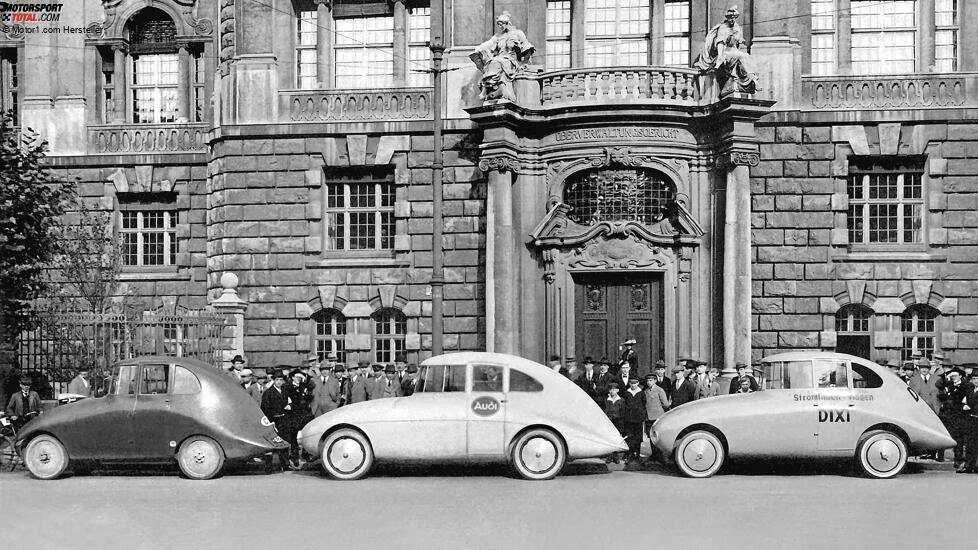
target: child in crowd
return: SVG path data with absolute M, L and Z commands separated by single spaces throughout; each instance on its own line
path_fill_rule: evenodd
M 619 395 L 619 389 L 620 385 L 616 382 L 610 382 L 608 385 L 608 396 L 604 403 L 604 411 L 622 436 L 624 437 L 623 406 L 623 400 Z M 621 453 L 614 453 L 611 457 L 607 457 L 604 461 L 609 462 L 613 461 L 617 464 L 621 463 Z

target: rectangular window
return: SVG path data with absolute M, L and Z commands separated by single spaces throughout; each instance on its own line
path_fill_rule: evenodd
M 330 354 L 335 354 L 339 363 L 346 363 L 345 341 L 346 331 L 346 318 L 336 310 L 329 309 L 321 311 L 313 317 L 316 323 L 316 352 L 320 362 L 324 362 Z
M 387 170 L 351 176 L 334 175 L 325 185 L 325 217 L 324 221 L 326 248 L 330 250 L 393 250 L 395 229 L 394 218 L 395 186 Z
M 318 19 L 316 11 L 300 11 L 296 20 L 295 54 L 296 70 L 296 84 L 299 89 L 313 89 L 318 87 L 317 60 L 317 47 Z
M 812 18 L 811 61 L 811 75 L 829 75 L 836 73 L 836 40 L 835 27 L 836 13 L 835 0 L 812 0 L 811 7 Z
M 432 82 L 430 73 L 424 72 L 430 68 L 430 50 L 428 45 L 430 38 L 430 8 L 426 7 L 409 8 L 409 33 L 407 79 L 408 86 L 421 87 L 431 86 Z
M 133 123 L 167 123 L 176 122 L 178 98 L 178 73 L 179 63 L 177 54 L 146 54 L 132 57 L 132 91 Z
M 177 241 L 176 233 L 177 212 L 170 210 L 122 210 L 121 215 L 121 236 L 123 251 L 123 265 L 133 267 L 168 266 L 176 264 Z
M 556 70 L 569 68 L 571 64 L 571 2 L 567 0 L 548 0 L 546 7 L 546 69 L 551 70 Z
M 689 67 L 690 62 L 689 56 L 690 50 L 690 0 L 678 0 L 676 1 L 667 1 L 664 6 L 664 34 L 663 55 L 664 65 L 671 66 Z
M 851 161 L 851 171 L 847 187 L 849 203 L 847 226 L 850 244 L 907 244 L 923 242 L 922 220 L 923 208 L 922 175 L 922 161 L 874 163 Z
M 336 88 L 365 88 L 388 87 L 393 86 L 393 16 L 381 16 L 361 17 L 337 19 L 335 23 L 335 38 L 334 55 L 336 82 Z
M 903 347 L 901 353 L 902 362 L 910 360 L 917 354 L 930 359 L 936 348 L 936 325 L 937 311 L 927 307 L 916 306 L 905 311 L 902 317 Z
M 139 394 L 165 394 L 168 392 L 169 370 L 169 365 L 145 365 L 143 368 L 143 377 L 140 386 Z
M 853 74 L 903 74 L 915 72 L 916 10 L 915 0 L 851 0 L 852 58 Z
M 19 84 L 17 56 L 17 48 L 5 48 L 0 51 L 0 108 L 4 111 L 13 110 L 13 124 L 19 124 L 18 94 Z
M 192 84 L 193 104 L 194 114 L 188 119 L 192 122 L 200 122 L 204 121 L 205 108 L 207 103 L 207 99 L 205 91 L 206 73 L 206 64 L 202 52 L 192 54 L 191 61 L 193 69 L 193 79 Z
M 374 336 L 375 362 L 382 363 L 394 363 L 405 351 L 406 318 L 402 313 L 396 310 L 389 309 L 382 311 L 374 317 Z
M 650 15 L 649 0 L 592 0 L 585 6 L 585 61 L 587 66 L 614 66 L 647 65 L 649 61 L 649 31 Z
M 956 14 L 956 0 L 935 0 L 935 69 L 940 72 L 951 72 L 957 70 L 957 60 L 958 26 Z

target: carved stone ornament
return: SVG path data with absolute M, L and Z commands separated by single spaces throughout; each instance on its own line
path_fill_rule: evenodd
M 560 202 L 552 208 L 530 234 L 534 246 L 542 249 L 555 248 L 579 247 L 590 241 L 600 238 L 632 238 L 666 247 L 673 247 L 680 243 L 686 246 L 697 246 L 704 233 L 703 229 L 693 218 L 684 205 L 677 205 L 674 217 L 666 218 L 652 225 L 647 225 L 633 221 L 623 221 L 619 222 L 603 221 L 590 225 L 583 225 L 576 223 L 568 217 L 570 206 Z
M 642 268 L 651 266 L 662 267 L 666 265 L 666 259 L 657 245 L 632 237 L 625 238 L 594 239 L 573 251 L 573 255 L 567 265 L 572 268 L 589 268 L 612 269 Z
M 12 24 L 3 26 L 5 35 L 7 39 L 12 40 L 22 40 L 26 34 L 26 30 L 24 26 L 16 23 Z
M 591 166 L 598 167 L 616 165 L 633 167 L 642 166 L 652 161 L 648 156 L 633 155 L 628 147 L 605 147 L 602 155 L 592 157 L 587 160 Z
M 722 168 L 737 166 L 757 167 L 759 163 L 759 154 L 755 152 L 737 151 L 722 154 L 717 160 L 717 167 Z
M 207 18 L 201 18 L 193 21 L 192 27 L 193 27 L 197 35 L 204 36 L 209 36 L 213 34 L 214 30 L 214 25 L 213 21 Z
M 521 167 L 519 161 L 512 156 L 497 156 L 485 157 L 479 160 L 479 169 L 484 172 L 493 171 L 508 172 L 517 173 Z
M 85 29 L 86 38 L 93 39 L 97 39 L 103 37 L 105 33 L 105 23 L 102 21 L 96 21 L 88 24 Z

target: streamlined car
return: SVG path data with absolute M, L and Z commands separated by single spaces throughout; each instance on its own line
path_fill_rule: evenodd
M 520 477 L 533 480 L 550 479 L 557 475 L 568 460 L 599 457 L 627 449 L 619 433 L 600 408 L 570 380 L 549 368 L 524 358 L 496 353 L 466 352 L 434 356 L 421 364 L 414 393 L 409 396 L 374 400 L 347 405 L 312 420 L 299 433 L 298 440 L 303 449 L 315 457 L 320 457 L 325 473 L 336 479 L 357 479 L 367 474 L 375 460 L 437 462 L 462 461 L 508 461 Z
M 18 433 L 17 445 L 31 474 L 40 479 L 58 478 L 71 464 L 83 468 L 98 463 L 170 463 L 176 461 L 184 475 L 193 479 L 209 479 L 220 473 L 226 461 L 242 461 L 288 447 L 251 397 L 231 378 L 220 370 L 194 359 L 170 357 L 144 357 L 120 362 L 111 367 L 96 391 L 96 397 L 59 406 L 30 421 Z
M 791 352 L 766 357 L 762 362 L 761 384 L 763 391 L 723 396 L 694 401 L 667 412 L 652 426 L 652 443 L 667 457 L 672 457 L 681 472 L 688 477 L 708 477 L 719 471 L 727 457 L 852 458 L 868 477 L 891 478 L 900 473 L 911 454 L 920 454 L 953 447 L 955 443 L 938 417 L 899 377 L 873 362 L 852 355 L 822 352 Z

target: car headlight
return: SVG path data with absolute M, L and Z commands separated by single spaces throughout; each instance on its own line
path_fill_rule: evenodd
M 268 416 L 263 416 L 260 421 L 262 426 L 269 427 L 270 427 L 274 424 L 266 417 Z
M 650 441 L 652 444 L 656 444 L 658 442 L 659 438 L 659 434 L 658 434 L 657 430 L 653 430 L 651 434 Z

